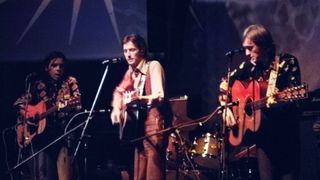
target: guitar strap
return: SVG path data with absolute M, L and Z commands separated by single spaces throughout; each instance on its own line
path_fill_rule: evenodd
M 275 92 L 277 79 L 279 68 L 279 63 L 280 59 L 278 55 L 277 57 L 276 55 L 273 67 L 270 72 L 269 78 L 267 91 L 266 95 L 267 97 L 269 96 L 273 96 L 271 95 Z
M 145 84 L 147 74 L 142 74 L 139 82 L 137 85 L 137 87 L 133 86 L 135 87 L 133 88 L 139 92 L 139 96 L 142 96 L 143 94 L 143 92 Z M 146 64 L 148 70 L 149 67 L 149 62 Z

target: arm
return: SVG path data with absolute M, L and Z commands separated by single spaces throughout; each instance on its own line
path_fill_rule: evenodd
M 69 114 L 69 116 L 74 114 L 75 113 L 80 111 L 82 107 L 81 102 L 81 95 L 78 82 L 76 78 L 71 76 L 68 79 L 69 89 L 70 87 L 70 94 L 71 98 L 75 103 L 76 101 L 76 106 L 73 106 L 71 114 Z
M 121 118 L 121 112 L 124 107 L 123 106 L 123 99 L 122 94 L 128 89 L 130 89 L 133 83 L 131 79 L 129 69 L 125 74 L 122 80 L 118 86 L 117 86 L 113 92 L 113 99 L 111 103 L 111 105 L 113 108 L 111 114 L 111 118 L 112 124 L 116 124 L 120 122 Z
M 141 97 L 140 99 L 149 106 L 154 107 L 158 106 L 163 103 L 164 99 L 165 85 L 165 74 L 163 69 L 161 65 L 158 61 L 151 61 L 149 67 L 150 65 L 149 69 L 151 85 L 151 94 L 148 96 Z
M 26 104 L 29 103 L 30 100 L 32 96 L 29 92 L 29 94 L 25 93 L 14 102 L 13 106 L 15 110 L 17 113 L 17 120 L 16 133 L 17 143 L 20 148 L 24 146 L 24 121 L 26 114 Z
M 227 105 L 226 104 L 226 102 L 229 102 L 228 91 L 228 85 L 226 79 L 223 78 L 219 86 L 220 91 L 219 100 L 221 106 Z M 236 121 L 230 108 L 224 108 L 223 111 L 222 116 L 223 120 L 227 127 L 230 127 L 235 125 L 236 123 Z
M 251 69 L 253 65 L 250 63 L 242 62 L 239 67 L 230 73 L 230 78 L 229 89 L 227 79 L 226 77 L 222 78 L 222 79 L 219 86 L 220 93 L 219 96 L 219 101 L 221 106 L 223 106 L 228 102 L 230 102 L 231 98 L 232 97 L 229 97 L 231 90 L 231 88 L 235 80 L 239 80 L 247 78 L 248 70 L 250 70 Z M 226 126 L 230 127 L 233 126 L 237 123 L 231 110 L 229 109 L 231 108 L 225 108 L 227 109 L 223 109 L 222 117 Z

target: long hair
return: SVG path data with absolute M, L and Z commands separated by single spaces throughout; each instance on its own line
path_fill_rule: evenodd
M 247 38 L 251 40 L 266 53 L 269 58 L 269 59 L 273 59 L 276 53 L 276 49 L 271 33 L 263 26 L 259 24 L 255 24 L 247 27 L 244 31 L 243 36 L 243 41 L 246 37 Z
M 137 34 L 129 34 L 131 35 L 127 35 L 123 38 L 122 43 L 122 45 L 127 44 L 125 43 L 131 42 L 139 49 L 142 54 L 142 55 L 143 58 L 147 58 L 147 52 L 148 50 L 147 45 L 145 39 L 141 36 Z

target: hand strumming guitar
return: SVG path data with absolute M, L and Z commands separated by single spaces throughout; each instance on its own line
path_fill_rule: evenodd
M 126 91 L 122 93 L 122 105 L 123 106 L 119 107 L 114 106 L 112 111 L 111 116 L 112 124 L 115 124 L 122 123 L 124 119 L 124 115 L 125 116 L 123 112 L 126 111 L 127 107 L 135 103 L 139 103 L 142 106 L 146 107 L 147 109 L 158 106 L 159 105 L 163 102 L 163 97 L 161 93 L 145 96 L 139 96 L 137 92 L 138 91 Z
M 231 127 L 235 125 L 237 123 L 231 110 L 229 109 L 231 108 L 224 108 L 223 111 L 222 115 L 223 121 L 227 127 Z M 225 94 L 220 95 L 219 97 L 220 105 L 223 106 L 225 105 L 228 98 L 227 95 L 227 89 L 228 84 L 226 80 L 224 79 L 223 79 L 219 87 L 221 92 L 225 92 Z

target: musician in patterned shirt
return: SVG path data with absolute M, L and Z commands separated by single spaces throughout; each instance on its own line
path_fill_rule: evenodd
M 67 76 L 65 72 L 67 60 L 64 54 L 61 52 L 54 51 L 49 53 L 46 57 L 44 63 L 44 72 L 38 76 L 29 78 L 30 88 L 28 91 L 15 101 L 14 106 L 17 110 L 18 114 L 17 139 L 19 146 L 29 152 L 29 155 L 37 151 L 54 140 L 54 139 L 63 134 L 64 128 L 69 119 L 81 109 L 80 99 L 81 95 L 79 89 L 77 79 L 72 76 Z M 71 172 L 72 174 L 70 159 L 71 161 L 70 142 L 70 135 L 68 138 L 62 139 L 52 146 L 40 153 L 28 162 L 28 166 L 30 169 L 31 175 L 34 179 L 45 180 L 56 180 L 71 179 Z M 44 113 L 48 113 L 42 118 L 30 118 L 40 116 Z
M 232 97 L 227 96 L 228 82 L 223 77 L 220 87 L 221 94 L 219 98 L 222 105 L 228 100 L 238 100 L 243 101 L 248 97 L 257 100 L 262 98 L 268 96 L 266 106 L 251 112 L 247 109 L 240 109 L 241 104 L 237 107 L 233 107 L 233 111 L 228 109 L 222 114 L 225 123 L 229 128 L 229 142 L 235 146 L 242 145 L 248 143 L 256 143 L 256 150 L 260 180 L 292 180 L 298 178 L 299 155 L 299 110 L 296 103 L 279 103 L 273 95 L 286 89 L 297 86 L 301 84 L 300 70 L 297 58 L 289 54 L 280 54 L 276 55 L 276 49 L 270 32 L 262 25 L 255 24 L 247 27 L 244 31 L 243 36 L 243 46 L 248 60 L 241 63 L 239 67 L 231 73 L 229 88 Z M 249 129 L 241 142 L 241 137 L 243 132 L 242 128 L 250 123 L 253 123 L 253 135 Z M 247 118 L 241 119 L 240 113 L 245 112 L 250 115 L 252 119 Z M 240 120 L 244 123 L 239 124 Z M 251 142 L 245 141 L 249 139 Z

